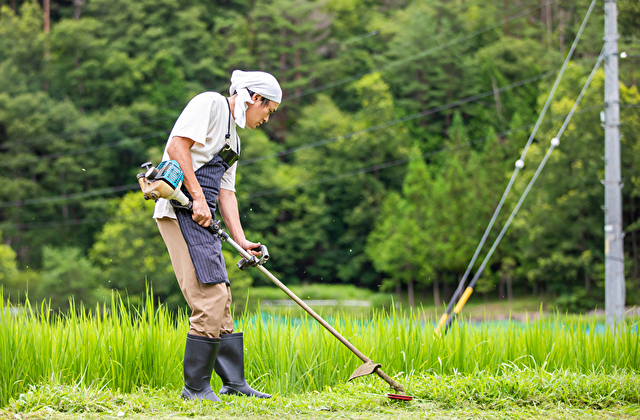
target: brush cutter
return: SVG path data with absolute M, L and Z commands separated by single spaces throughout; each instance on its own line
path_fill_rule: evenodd
M 242 258 L 237 264 L 238 268 L 243 270 L 249 267 L 255 267 L 267 277 L 352 352 L 361 359 L 364 363 L 353 372 L 348 381 L 375 373 L 386 382 L 398 394 L 387 394 L 388 398 L 409 401 L 412 397 L 404 394 L 404 387 L 382 371 L 381 364 L 376 363 L 367 357 L 345 338 L 263 266 L 270 257 L 266 246 L 262 245 L 254 251 L 261 251 L 260 257 L 251 255 L 231 238 L 222 228 L 220 220 L 214 220 L 207 228 L 213 234 L 219 236 L 222 241 L 230 244 L 239 252 Z M 165 198 L 173 201 L 177 207 L 191 210 L 192 203 L 188 199 L 180 190 L 182 184 L 183 176 L 181 169 L 176 161 L 164 161 L 154 168 L 149 161 L 141 166 L 147 171 L 136 175 L 145 199 L 152 199 Z

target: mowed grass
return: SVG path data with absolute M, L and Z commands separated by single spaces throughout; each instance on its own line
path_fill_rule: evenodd
M 0 411 L 0 419 L 80 419 L 103 418 L 162 419 L 176 418 L 295 419 L 347 418 L 352 419 L 476 419 L 631 419 L 640 417 L 640 405 L 622 401 L 610 391 L 619 386 L 638 386 L 626 375 L 578 375 L 567 372 L 538 375 L 530 372 L 524 375 L 516 373 L 493 376 L 486 375 L 424 376 L 403 377 L 403 383 L 415 393 L 412 402 L 393 401 L 385 396 L 386 386 L 374 378 L 364 378 L 356 383 L 342 384 L 327 388 L 321 392 L 305 392 L 289 396 L 276 395 L 267 400 L 223 395 L 223 403 L 216 404 L 205 401 L 185 401 L 180 399 L 177 390 L 141 387 L 127 394 L 110 389 L 52 384 L 34 386 Z M 514 380 L 520 383 L 520 397 L 507 391 Z M 484 389 L 493 388 L 481 399 L 476 398 Z M 581 387 L 588 390 L 584 399 L 578 393 Z M 526 385 L 540 382 L 542 387 Z
M 179 416 L 205 416 L 222 410 L 230 416 L 293 417 L 307 415 L 320 418 L 362 412 L 371 418 L 384 417 L 387 409 L 400 410 L 403 419 L 431 412 L 455 416 L 480 410 L 485 417 L 507 410 L 526 417 L 528 410 L 567 410 L 567 418 L 580 418 L 597 409 L 615 413 L 614 418 L 638 415 L 637 406 L 640 402 L 640 342 L 637 323 L 622 324 L 614 336 L 592 318 L 565 323 L 559 316 L 529 322 L 479 323 L 458 322 L 446 336 L 434 337 L 434 321 L 419 311 L 376 312 L 367 320 L 348 315 L 330 318 L 330 323 L 366 355 L 383 365 L 383 370 L 397 379 L 415 399 L 408 405 L 387 399 L 388 385 L 374 375 L 346 384 L 348 377 L 362 362 L 310 317 L 254 316 L 248 315 L 237 320 L 237 329 L 245 332 L 246 378 L 254 387 L 275 394 L 269 402 L 228 397 L 229 404 L 218 405 L 180 401 L 179 394 L 182 384 L 182 358 L 188 321 L 186 314 L 172 315 L 163 306 L 155 307 L 150 300 L 137 311 L 115 297 L 108 309 L 53 315 L 46 306 L 30 307 L 16 316 L 0 303 L 0 405 L 7 416 L 30 414 L 46 416 L 79 413 L 111 416 L 130 415 L 152 418 Z M 218 378 L 213 379 L 214 390 L 220 386 Z

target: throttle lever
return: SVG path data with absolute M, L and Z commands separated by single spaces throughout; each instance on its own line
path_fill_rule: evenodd
M 251 256 L 251 260 L 248 260 L 244 257 L 236 264 L 239 269 L 244 271 L 247 267 L 254 267 L 260 265 L 262 265 L 270 258 L 267 247 L 265 245 L 261 245 L 258 247 L 251 250 L 254 251 L 258 251 L 262 253 L 261 258 L 254 255 Z

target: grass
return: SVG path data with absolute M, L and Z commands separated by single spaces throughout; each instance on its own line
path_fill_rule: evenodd
M 416 399 L 409 405 L 388 400 L 383 393 L 390 391 L 383 380 L 370 376 L 345 385 L 345 381 L 361 362 L 310 317 L 295 318 L 287 315 L 244 316 L 237 320 L 237 329 L 245 331 L 246 379 L 256 388 L 276 394 L 275 399 L 264 401 L 231 398 L 221 407 L 181 401 L 178 396 L 182 383 L 182 357 L 188 320 L 184 313 L 174 317 L 163 307 L 154 307 L 150 298 L 142 308 L 134 309 L 115 297 L 109 306 L 87 312 L 80 310 L 56 316 L 45 305 L 33 308 L 28 305 L 22 314 L 11 315 L 0 299 L 0 405 L 0 417 L 95 416 L 117 417 L 118 413 L 143 418 L 219 415 L 230 416 L 293 417 L 308 416 L 316 418 L 363 415 L 367 418 L 383 418 L 389 410 L 402 413 L 402 419 L 427 415 L 475 418 L 476 412 L 487 418 L 546 418 L 547 410 L 567 410 L 566 418 L 590 418 L 595 409 L 621 419 L 640 405 L 640 341 L 637 323 L 624 324 L 613 336 L 593 318 L 567 319 L 558 315 L 534 321 L 493 323 L 457 323 L 445 337 L 434 337 L 434 319 L 423 311 L 374 311 L 368 319 L 345 314 L 329 322 L 362 352 L 383 365 L 384 370 L 401 382 Z M 511 412 L 512 417 L 499 417 L 502 411 Z M 215 377 L 212 385 L 216 390 L 221 385 Z
M 496 419 L 532 418 L 537 419 L 631 419 L 640 416 L 639 403 L 622 403 L 614 390 L 621 382 L 630 386 L 638 385 L 638 380 L 619 373 L 610 378 L 601 374 L 577 375 L 566 372 L 540 375 L 530 372 L 523 376 L 517 371 L 493 377 L 487 374 L 471 375 L 457 375 L 451 378 L 432 376 L 403 377 L 404 384 L 413 391 L 414 400 L 410 402 L 395 401 L 385 397 L 385 386 L 373 378 L 366 378 L 355 383 L 339 384 L 319 392 L 306 392 L 290 396 L 274 395 L 273 399 L 263 400 L 224 396 L 222 405 L 198 401 L 182 401 L 177 390 L 141 388 L 127 394 L 105 388 L 56 385 L 34 386 L 0 412 L 0 419 L 31 418 L 123 418 L 146 419 L 193 418 L 253 418 L 276 419 L 308 418 L 312 419 L 329 418 L 385 419 L 394 418 L 410 419 L 425 418 L 448 419 L 471 418 Z M 591 388 L 593 383 L 598 383 L 598 388 L 582 397 L 576 393 L 582 391 L 575 383 Z M 513 379 L 520 379 L 520 387 L 513 388 Z

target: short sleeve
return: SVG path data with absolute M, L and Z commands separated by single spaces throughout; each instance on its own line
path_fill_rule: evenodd
M 205 93 L 195 96 L 187 105 L 176 121 L 171 134 L 172 137 L 178 136 L 188 138 L 202 146 L 205 145 L 208 133 L 211 111 L 214 101 L 212 96 Z

